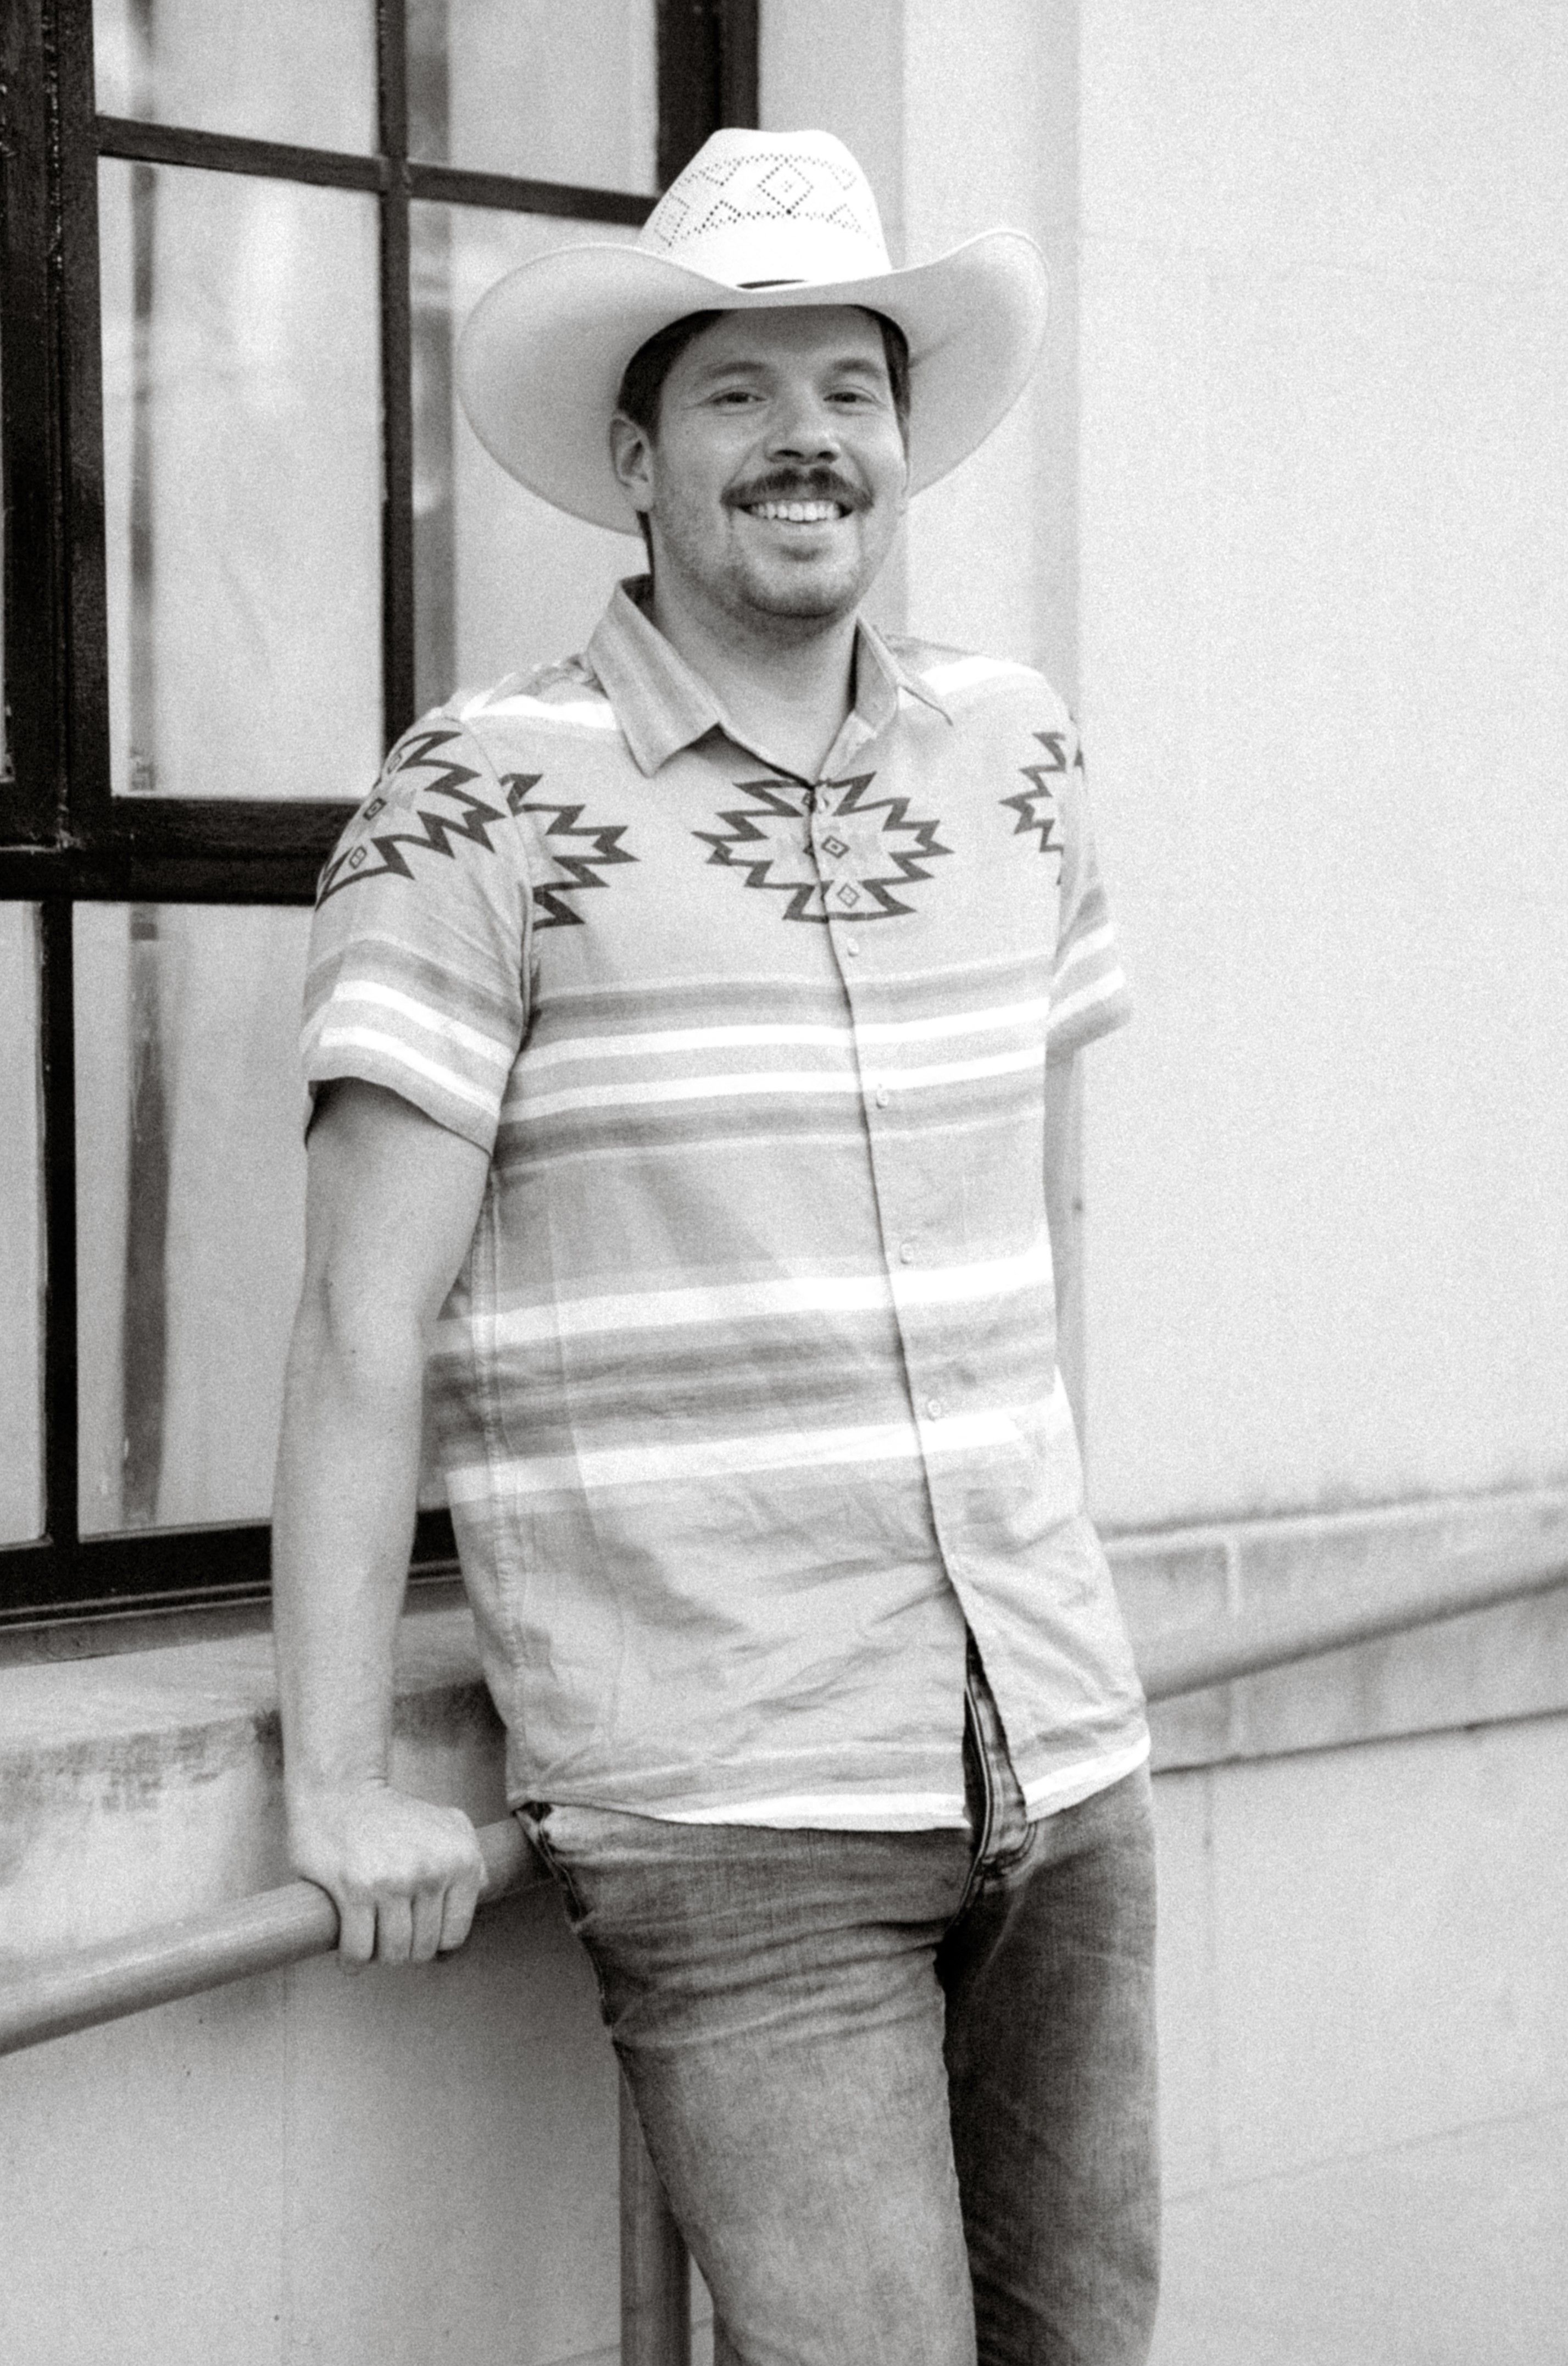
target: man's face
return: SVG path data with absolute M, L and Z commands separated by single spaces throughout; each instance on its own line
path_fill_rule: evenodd
M 857 308 L 826 307 L 726 314 L 697 335 L 673 363 L 663 386 L 656 436 L 617 418 L 612 434 L 616 468 L 635 505 L 649 517 L 659 590 L 753 631 L 771 619 L 786 637 L 797 637 L 800 624 L 831 622 L 853 611 L 882 565 L 906 501 L 908 468 L 878 325 Z

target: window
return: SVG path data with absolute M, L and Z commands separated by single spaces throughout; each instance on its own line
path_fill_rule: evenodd
M 6 728 L 0 805 L 0 1620 L 257 1595 L 266 1585 L 267 1508 L 285 1339 L 297 1291 L 302 1175 L 294 1040 L 309 907 L 319 864 L 392 738 L 435 697 L 580 644 L 636 543 L 564 521 L 502 478 L 456 419 L 453 335 L 488 281 L 546 243 L 632 236 L 660 189 L 717 124 L 756 120 L 756 0 L 10 0 L 0 32 Z M 450 1524 L 434 1502 L 421 1515 L 415 1566 L 450 1564 Z

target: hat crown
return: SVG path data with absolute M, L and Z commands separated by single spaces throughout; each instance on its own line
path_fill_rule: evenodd
M 861 279 L 892 270 L 874 197 L 860 165 L 839 140 L 821 130 L 774 134 L 729 128 L 713 134 L 664 194 L 639 234 L 637 247 L 737 287 Z

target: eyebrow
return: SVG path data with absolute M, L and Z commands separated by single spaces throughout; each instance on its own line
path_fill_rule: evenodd
M 694 373 L 694 385 L 701 387 L 718 379 L 738 375 L 757 377 L 766 377 L 775 366 L 764 359 L 739 356 L 729 361 L 714 361 L 699 365 Z M 828 373 L 855 372 L 874 380 L 886 379 L 885 356 L 846 354 L 831 357 L 820 366 Z

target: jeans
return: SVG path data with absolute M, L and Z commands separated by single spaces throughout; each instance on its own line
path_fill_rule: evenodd
M 1141 2366 L 1150 2346 L 1157 2278 L 1158 2199 L 1153 2031 L 1153 1847 L 1147 1770 L 1030 1825 L 978 1662 L 973 1662 L 965 1745 L 972 1830 L 884 1833 L 675 1824 L 593 1808 L 529 1804 L 522 1820 L 557 1877 L 598 1977 L 603 2010 L 674 2213 L 744 2366 Z

